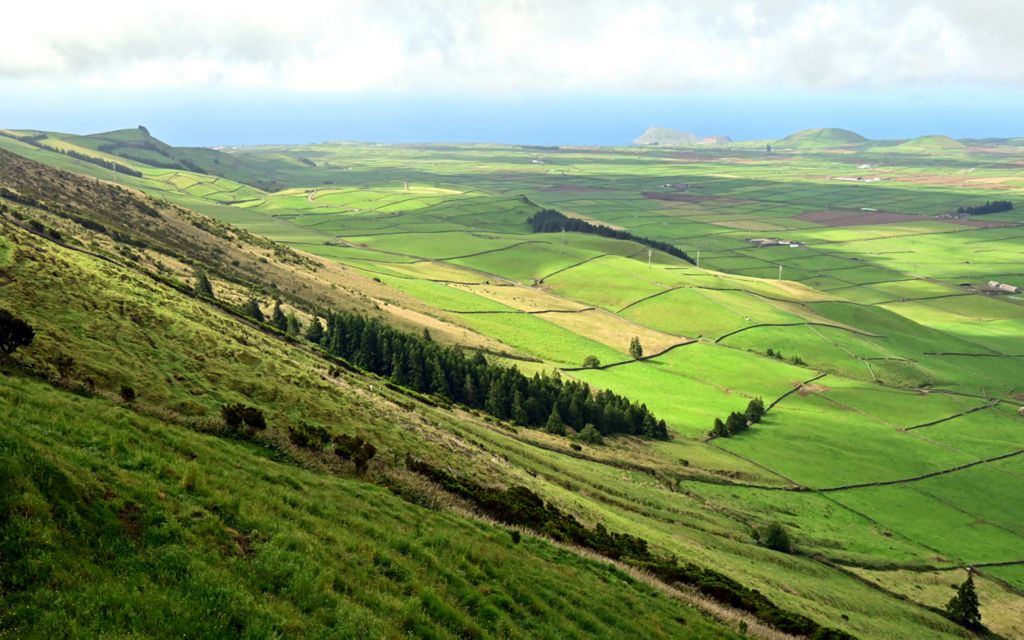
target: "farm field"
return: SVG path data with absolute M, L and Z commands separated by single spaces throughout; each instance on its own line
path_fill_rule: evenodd
M 623 395 L 666 421 L 671 436 L 666 442 L 609 435 L 604 444 L 570 448 L 568 439 L 529 430 L 437 419 L 436 429 L 459 434 L 521 473 L 527 483 L 582 518 L 643 536 L 669 552 L 714 565 L 802 612 L 866 638 L 953 637 L 957 633 L 926 607 L 938 606 L 937 586 L 972 565 L 984 579 L 983 597 L 1006 603 L 992 629 L 1012 637 L 1024 624 L 1024 523 L 1017 505 L 1024 495 L 1024 301 L 1024 229 L 1024 212 L 956 217 L 956 209 L 998 199 L 1019 200 L 1024 186 L 999 152 L 983 149 L 944 157 L 912 148 L 868 147 L 838 152 L 822 147 L 766 153 L 739 145 L 711 148 L 531 148 L 497 145 L 366 145 L 343 143 L 229 149 L 221 173 L 201 151 L 123 149 L 118 135 L 96 138 L 51 133 L 53 145 L 109 156 L 139 169 L 139 178 L 0 136 L 0 147 L 56 167 L 125 185 L 345 268 L 417 303 L 418 322 L 437 322 L 478 337 L 484 353 L 531 375 L 557 376 Z M 544 208 L 631 233 L 633 241 L 576 232 L 534 233 L 528 219 Z M 768 406 L 763 421 L 732 437 L 708 437 L 715 420 L 743 410 L 756 398 Z M 772 521 L 787 526 L 797 552 L 785 557 L 757 545 L 751 533 Z M 382 317 L 399 320 L 400 306 L 383 304 L 378 291 L 371 302 Z M 690 261 L 635 240 L 671 244 Z M 878 181 L 836 181 L 852 172 Z M 638 359 L 628 349 L 635 336 L 643 347 Z M 535 546 L 538 564 L 555 552 Z M 928 577 L 920 590 L 912 586 L 914 572 Z M 1007 284 L 1006 291 L 990 291 L 989 280 Z

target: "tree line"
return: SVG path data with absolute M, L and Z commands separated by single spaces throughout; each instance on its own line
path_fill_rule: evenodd
M 731 412 L 724 422 L 719 418 L 715 419 L 711 434 L 715 437 L 730 437 L 748 429 L 750 425 L 759 423 L 767 411 L 761 398 L 755 398 L 750 401 L 744 412 Z
M 694 260 L 684 251 L 669 243 L 635 235 L 625 230 L 617 230 L 604 225 L 597 225 L 584 220 L 569 217 L 554 209 L 542 209 L 533 215 L 528 221 L 534 233 L 545 233 L 567 231 L 595 234 L 604 237 L 632 241 L 661 251 L 694 264 Z
M 1013 210 L 1014 208 L 1012 201 L 993 201 L 987 202 L 983 205 L 973 206 L 962 206 L 958 208 L 957 213 L 963 214 L 976 215 L 995 213 Z
M 441 345 L 432 340 L 427 330 L 420 336 L 397 330 L 377 320 L 350 313 L 332 313 L 327 316 L 325 329 L 315 317 L 305 332 L 306 338 L 321 345 L 330 353 L 415 391 L 439 396 L 525 427 L 543 429 L 555 435 L 566 435 L 570 429 L 580 432 L 595 430 L 599 435 L 628 434 L 667 440 L 668 430 L 665 421 L 657 419 L 647 407 L 608 390 L 594 392 L 587 383 L 563 379 L 557 374 L 538 374 L 528 377 L 515 368 L 489 362 L 480 352 L 468 357 L 459 347 Z M 274 325 L 288 331 L 286 319 L 277 312 L 271 320 Z

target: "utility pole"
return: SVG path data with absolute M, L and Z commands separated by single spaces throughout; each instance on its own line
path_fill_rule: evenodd
M 699 268 L 700 268 L 700 249 L 698 249 L 697 254 L 696 263 L 696 267 Z
M 564 247 L 565 241 L 565 229 L 563 228 L 561 232 L 561 246 Z
M 652 249 L 648 248 L 648 265 L 649 269 L 651 267 L 652 255 Z
M 782 278 L 783 266 L 781 263 L 779 266 L 778 279 L 781 280 Z

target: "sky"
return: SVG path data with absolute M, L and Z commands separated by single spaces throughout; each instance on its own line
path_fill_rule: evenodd
M 555 144 L 624 144 L 651 124 L 742 139 L 776 138 L 806 127 L 841 126 L 875 138 L 898 138 L 937 132 L 963 137 L 1024 135 L 1024 37 L 1024 5 L 1016 0 L 714 0 L 346 0 L 121 2 L 117 0 L 65 2 L 16 2 L 4 8 L 5 33 L 0 42 L 0 126 L 86 132 L 145 124 L 157 135 L 175 144 L 220 145 L 353 139 L 387 142 L 468 141 Z

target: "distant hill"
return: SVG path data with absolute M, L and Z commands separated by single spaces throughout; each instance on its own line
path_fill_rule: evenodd
M 181 170 L 224 177 L 268 190 L 276 190 L 279 186 L 251 168 L 244 165 L 238 158 L 218 150 L 199 147 L 174 147 L 153 136 L 146 127 L 140 125 L 133 129 L 124 129 L 87 135 L 62 135 L 61 137 L 72 144 L 154 167 Z
M 777 146 L 785 148 L 816 148 L 839 147 L 865 143 L 868 139 L 855 132 L 838 128 L 818 128 L 803 130 L 792 134 L 778 141 Z
M 961 142 L 944 135 L 927 135 L 915 138 L 902 143 L 896 147 L 898 149 L 916 151 L 931 151 L 954 150 L 966 149 L 966 145 Z
M 650 127 L 637 138 L 633 142 L 633 144 L 640 145 L 673 146 L 685 146 L 698 144 L 699 140 L 695 134 L 667 128 L 655 127 Z

